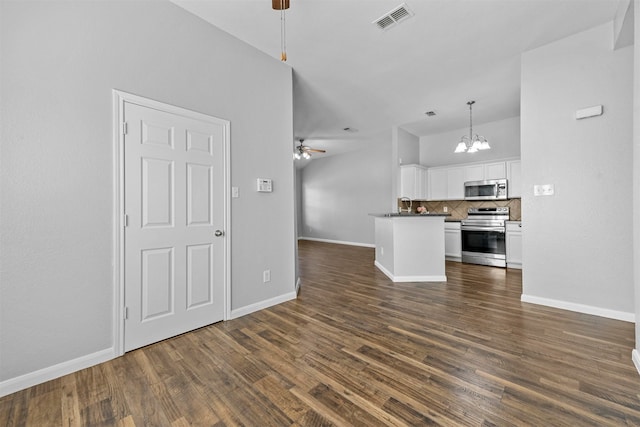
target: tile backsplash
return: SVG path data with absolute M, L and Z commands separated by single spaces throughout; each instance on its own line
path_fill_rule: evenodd
M 510 207 L 510 221 L 521 221 L 521 198 L 512 199 L 499 201 L 472 201 L 458 200 L 436 201 L 413 201 L 412 208 L 415 213 L 418 206 L 424 206 L 429 212 L 438 213 L 444 213 L 444 207 L 448 207 L 448 213 L 452 215 L 447 219 L 454 220 L 461 220 L 466 218 L 468 208 L 473 207 Z M 401 206 L 406 209 L 406 203 Z M 401 204 L 399 199 L 398 205 L 400 208 Z

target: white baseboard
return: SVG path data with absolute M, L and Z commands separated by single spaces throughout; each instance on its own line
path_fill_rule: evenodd
M 551 307 L 587 314 L 618 320 L 635 323 L 635 313 L 624 312 L 570 302 L 545 298 L 522 294 L 521 297 L 521 301 Z
M 640 354 L 637 349 L 633 349 L 635 350 L 632 350 L 632 360 L 635 366 L 638 373 L 640 374 Z
M 116 355 L 113 347 L 93 353 L 49 367 L 0 382 L 0 397 L 2 397 L 16 392 L 77 371 L 114 359 Z
M 118 356 L 115 352 L 115 348 L 109 348 L 49 367 L 0 382 L 0 397 L 2 397 L 16 392 L 45 382 L 113 359 Z M 301 281 L 300 277 L 296 284 L 296 291 L 281 295 L 277 297 L 231 311 L 231 319 L 237 318 L 296 298 Z
M 288 293 L 270 299 L 246 306 L 237 309 L 231 310 L 231 316 L 230 320 L 241 317 L 248 314 L 279 304 L 288 301 L 298 298 L 297 297 L 296 291 Z
M 378 261 L 374 261 L 374 265 L 382 272 L 391 280 L 396 283 L 401 282 L 446 282 L 447 280 L 446 275 L 438 276 L 397 276 L 393 274 L 383 266 Z
M 375 248 L 375 244 L 364 243 L 354 242 L 335 240 L 316 238 L 308 237 L 303 236 L 298 238 L 298 240 L 304 240 L 321 242 L 328 243 L 339 244 L 353 246 L 358 246 L 362 247 Z

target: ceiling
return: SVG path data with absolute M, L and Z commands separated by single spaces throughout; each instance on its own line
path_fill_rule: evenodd
M 464 128 L 468 123 L 468 100 L 475 100 L 473 115 L 475 125 L 520 115 L 520 53 L 609 21 L 614 18 L 620 0 L 406 0 L 404 4 L 414 15 L 385 30 L 379 29 L 373 22 L 403 3 L 399 0 L 291 0 L 291 7 L 285 12 L 287 64 L 293 68 L 294 90 L 294 136 L 305 139 L 305 145 L 326 149 L 329 155 L 361 148 L 372 141 L 390 138 L 392 126 L 399 126 L 418 136 Z M 279 60 L 281 51 L 280 12 L 271 9 L 271 0 L 171 0 L 176 4 L 225 31 Z M 426 111 L 434 111 L 437 115 L 427 118 Z

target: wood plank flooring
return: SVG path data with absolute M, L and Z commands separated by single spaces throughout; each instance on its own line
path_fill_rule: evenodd
M 235 320 L 206 327 L 126 354 L 122 357 L 31 388 L 0 399 L 0 426 L 352 426 L 442 425 L 447 426 L 601 426 L 640 425 L 640 378 L 631 361 L 634 338 L 633 324 L 519 302 L 521 289 L 521 271 L 447 262 L 448 283 L 392 283 L 373 266 L 373 249 L 301 241 L 299 249 L 303 285 L 298 299 Z

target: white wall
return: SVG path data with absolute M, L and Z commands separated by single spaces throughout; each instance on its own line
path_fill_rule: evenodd
M 421 136 L 420 141 L 420 164 L 431 167 L 476 162 L 486 162 L 499 159 L 520 157 L 520 117 L 513 117 L 497 121 L 476 125 L 474 123 L 473 132 L 483 136 L 489 141 L 491 149 L 474 153 L 454 153 L 457 144 L 462 136 L 469 134 L 469 127 L 459 129 L 431 135 Z
M 374 220 L 368 213 L 384 212 L 388 211 L 388 202 L 391 196 L 391 175 L 389 158 L 391 154 L 391 142 L 373 143 L 368 149 L 312 160 L 302 171 L 301 177 L 302 191 L 302 226 L 299 234 L 305 237 L 370 245 L 374 245 Z
M 522 55 L 522 90 L 521 94 L 523 194 L 522 198 L 523 242 L 523 300 L 625 319 L 633 319 L 634 304 L 632 249 L 632 92 L 633 52 L 631 47 L 613 51 L 613 24 L 609 23 L 528 52 Z M 575 110 L 599 104 L 604 106 L 604 115 L 583 120 L 575 120 Z M 533 197 L 533 184 L 554 184 L 555 196 Z
M 280 298 L 290 298 L 294 288 L 294 173 L 291 159 L 292 123 L 292 69 L 219 30 L 174 5 L 165 1 L 89 2 L 74 1 L 1 2 L 1 93 L 2 123 L 0 259 L 0 382 L 0 387 L 38 371 L 71 366 L 77 361 L 91 362 L 94 354 L 108 355 L 113 346 L 113 195 L 112 88 L 231 120 L 231 184 L 240 188 L 240 198 L 232 200 L 231 236 L 232 242 L 232 308 L 236 314 Z M 273 178 L 274 193 L 255 193 L 256 177 Z M 270 267 L 272 279 L 268 286 L 262 283 L 262 270 Z
M 640 313 L 640 0 L 634 0 L 633 6 L 634 38 L 634 88 L 633 115 L 634 119 L 633 146 L 633 227 L 633 245 L 634 249 L 633 260 L 634 269 L 635 309 L 636 320 L 635 335 L 635 357 L 636 367 L 640 372 L 640 360 L 638 351 L 640 351 Z
M 420 164 L 420 141 L 419 137 L 401 128 L 398 128 L 398 163 L 401 165 L 416 164 Z

